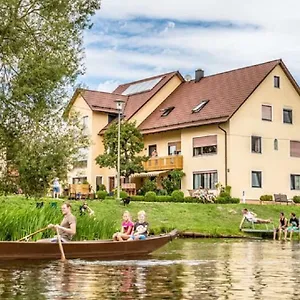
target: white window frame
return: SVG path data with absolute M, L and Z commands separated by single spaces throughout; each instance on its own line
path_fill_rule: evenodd
M 261 120 L 264 121 L 273 122 L 273 118 L 274 114 L 273 105 L 268 103 L 262 103 L 261 106 L 261 114 L 262 112 L 262 106 L 268 106 L 272 108 L 271 114 L 272 112 L 271 116 L 271 120 L 266 120 L 262 118 L 262 117 L 261 115 Z
M 263 187 L 263 171 L 258 169 L 253 169 L 255 170 L 251 170 L 250 173 L 250 187 L 254 189 L 262 189 Z M 253 187 L 252 182 L 252 172 L 260 172 L 261 174 L 261 186 L 259 187 Z

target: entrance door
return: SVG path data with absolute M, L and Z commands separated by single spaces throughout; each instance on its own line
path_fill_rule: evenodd
M 102 176 L 96 176 L 96 191 L 98 191 L 100 187 L 100 184 L 101 186 L 103 182 L 102 181 Z
M 110 177 L 109 178 L 109 193 L 113 191 L 115 187 L 115 178 L 116 177 L 112 176 Z

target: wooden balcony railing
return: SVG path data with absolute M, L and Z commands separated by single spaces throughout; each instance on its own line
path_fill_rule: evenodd
M 156 171 L 165 170 L 178 169 L 182 169 L 183 167 L 183 156 L 181 155 L 171 155 L 173 156 L 157 157 L 152 157 L 147 161 L 143 163 L 145 171 Z

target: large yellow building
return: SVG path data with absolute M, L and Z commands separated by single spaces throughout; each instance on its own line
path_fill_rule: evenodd
M 232 196 L 242 198 L 243 193 L 246 199 L 257 199 L 264 194 L 284 193 L 291 197 L 300 193 L 300 89 L 281 59 L 204 77 L 204 70 L 196 70 L 194 80 L 185 80 L 179 72 L 168 73 L 119 86 L 112 94 L 87 90 L 77 90 L 71 101 L 71 108 L 79 112 L 92 140 L 92 145 L 86 153 L 86 157 L 81 168 L 74 168 L 69 175 L 70 183 L 85 179 L 94 187 L 103 182 L 110 192 L 116 185 L 116 171 L 112 169 L 100 168 L 95 164 L 95 159 L 103 150 L 101 130 L 117 117 L 115 100 L 120 99 L 125 101 L 124 114 L 127 120 L 135 120 L 144 137 L 144 154 L 149 155 L 156 149 L 158 155 L 145 163 L 145 172 L 133 175 L 131 180 L 139 186 L 147 176 L 163 177 L 172 169 L 183 169 L 186 175 L 182 181 L 182 190 L 188 195 L 188 190 L 200 187 L 214 189 L 217 182 L 232 186 Z

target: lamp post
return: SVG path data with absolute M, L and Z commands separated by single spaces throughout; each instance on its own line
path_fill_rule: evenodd
M 119 201 L 120 197 L 120 141 L 121 123 L 121 115 L 123 107 L 123 105 L 125 101 L 121 99 L 116 99 L 114 102 L 116 103 L 116 107 L 118 111 L 118 146 L 117 165 L 117 198 Z

